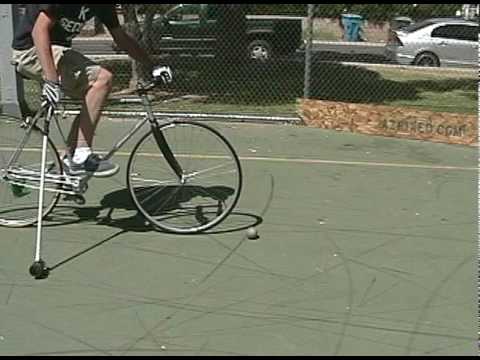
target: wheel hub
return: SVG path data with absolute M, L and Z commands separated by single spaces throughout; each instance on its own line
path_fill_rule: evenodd
M 265 61 L 268 57 L 268 54 L 266 50 L 264 48 L 260 47 L 255 47 L 257 48 L 252 49 L 251 55 L 252 59 L 259 60 Z

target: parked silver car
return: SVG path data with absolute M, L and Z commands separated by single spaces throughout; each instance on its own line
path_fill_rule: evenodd
M 456 67 L 478 67 L 479 25 L 477 22 L 454 18 L 431 19 L 420 22 L 398 30 L 391 30 L 389 40 L 386 46 L 386 57 L 390 60 L 402 65 L 411 65 L 437 67 L 441 66 Z

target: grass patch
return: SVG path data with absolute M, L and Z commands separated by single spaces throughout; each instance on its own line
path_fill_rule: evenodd
M 478 110 L 478 85 L 476 71 L 434 71 L 426 69 L 425 71 L 419 70 L 398 70 L 382 69 L 379 72 L 383 78 L 397 82 L 412 85 L 418 95 L 413 99 L 394 100 L 387 104 L 397 106 L 409 106 L 416 107 L 431 111 L 476 114 Z
M 470 91 L 460 90 L 452 90 L 454 91 L 441 92 L 424 91 L 420 93 L 415 101 L 402 100 L 390 102 L 388 105 L 406 107 L 416 107 L 424 110 L 440 112 L 448 112 L 466 114 L 472 115 L 477 113 L 477 99 L 472 97 L 472 93 Z
M 158 111 L 170 111 L 289 116 L 296 114 L 298 99 L 303 97 L 304 87 L 304 65 L 300 62 L 277 62 L 270 64 L 250 65 L 243 69 L 217 67 L 209 60 L 197 61 L 171 64 L 178 72 L 174 87 L 166 91 L 157 93 L 154 109 Z M 344 102 L 413 107 L 431 111 L 477 114 L 478 108 L 478 83 L 475 71 L 439 71 L 435 69 L 396 69 L 381 67 L 356 66 L 337 63 L 319 62 L 312 65 L 311 97 L 315 99 Z M 115 73 L 114 92 L 128 88 L 130 77 L 130 66 L 128 62 L 109 62 L 105 64 Z M 28 81 L 26 87 L 27 103 L 38 104 L 39 86 Z M 140 110 L 141 106 L 129 104 L 111 108 L 122 110 Z

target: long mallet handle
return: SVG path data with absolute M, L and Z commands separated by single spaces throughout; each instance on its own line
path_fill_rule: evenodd
M 36 244 L 35 257 L 35 261 L 40 261 L 41 243 L 42 231 L 43 209 L 44 198 L 45 176 L 46 159 L 47 153 L 47 148 L 48 138 L 46 134 L 43 135 L 42 151 L 42 155 L 40 175 L 40 186 L 38 202 L 38 218 L 37 227 Z
M 45 130 L 43 134 L 42 149 L 41 165 L 40 172 L 40 186 L 38 203 L 37 228 L 36 240 L 35 253 L 35 260 L 36 262 L 40 261 L 41 257 L 41 244 L 42 236 L 43 214 L 44 195 L 45 181 L 45 171 L 46 165 L 49 125 L 51 117 L 53 112 L 53 108 L 49 107 L 47 112 L 45 122 L 46 120 Z

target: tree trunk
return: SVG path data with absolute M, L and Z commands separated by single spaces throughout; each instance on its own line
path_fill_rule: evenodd
M 152 31 L 153 27 L 153 21 L 155 13 L 152 8 L 147 10 L 145 14 L 143 31 L 140 44 L 147 53 L 152 54 L 152 41 L 154 41 L 154 35 Z M 151 75 L 146 73 L 146 69 L 144 69 L 142 64 L 138 64 L 139 70 L 139 75 L 141 80 L 147 80 Z M 150 4 L 146 7 L 151 6 Z
M 144 30 L 142 38 L 142 44 L 141 44 L 147 52 L 151 52 L 152 50 L 151 45 L 154 40 L 154 35 L 152 31 L 153 29 L 153 21 L 155 13 L 152 11 L 147 11 L 144 22 L 145 26 L 144 25 Z
M 139 43 L 139 45 L 143 47 L 147 53 L 152 53 L 152 42 L 161 40 L 157 37 L 161 35 L 153 32 L 153 22 L 155 14 L 160 13 L 164 13 L 175 4 L 164 4 L 160 5 L 156 4 L 141 4 L 137 5 L 131 4 L 123 4 L 125 23 L 124 27 L 126 32 Z M 131 78 L 129 84 L 129 89 L 136 89 L 139 81 L 148 79 L 151 74 L 147 74 L 141 63 L 132 60 L 132 69 Z M 138 20 L 138 14 L 140 13 L 144 14 L 143 29 L 141 29 Z
M 242 4 L 216 4 L 217 18 L 217 39 L 216 60 L 219 67 L 220 75 L 232 79 L 238 78 L 241 74 L 247 59 L 247 39 L 246 6 Z
M 125 21 L 124 28 L 127 33 L 134 39 L 138 41 L 140 37 L 140 30 L 138 22 L 137 11 L 137 5 L 128 4 L 123 5 L 125 17 Z M 131 77 L 129 83 L 129 89 L 136 89 L 139 80 L 138 69 L 138 64 L 132 58 L 131 62 L 132 64 L 132 68 Z

